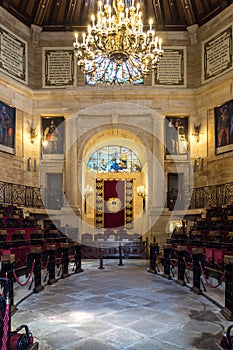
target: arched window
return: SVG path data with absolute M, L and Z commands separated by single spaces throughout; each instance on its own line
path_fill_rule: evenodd
M 106 146 L 98 150 L 92 155 L 87 163 L 87 167 L 88 171 L 105 172 L 141 172 L 141 165 L 139 160 L 135 153 L 131 150 L 125 147 L 120 146 L 116 145 L 114 146 Z

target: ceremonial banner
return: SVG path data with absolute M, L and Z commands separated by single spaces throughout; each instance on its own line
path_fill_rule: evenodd
M 132 229 L 133 215 L 133 180 L 108 180 L 96 179 L 96 213 L 95 218 L 96 224 L 96 228 L 116 228 L 125 227 L 128 229 Z

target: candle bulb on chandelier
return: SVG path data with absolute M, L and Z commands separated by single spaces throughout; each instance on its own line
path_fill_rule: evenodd
M 95 16 L 93 14 L 91 18 L 92 22 L 92 26 L 94 27 L 95 25 Z
M 150 31 L 152 31 L 152 27 L 153 21 L 151 18 L 149 21 Z
M 161 50 L 162 46 L 162 39 L 160 37 L 159 42 L 159 50 Z
M 97 20 L 93 14 L 91 20 L 91 25 L 87 27 L 86 35 L 83 33 L 83 43 L 78 43 L 78 37 L 74 41 L 74 47 L 76 51 L 77 61 L 84 73 L 93 78 L 94 82 L 105 82 L 111 84 L 119 83 L 120 85 L 126 82 L 130 83 L 135 82 L 142 81 L 145 75 L 152 74 L 155 69 L 159 60 L 163 53 L 160 40 L 155 38 L 155 32 L 153 29 L 153 21 L 150 19 L 147 33 L 143 31 L 143 25 L 142 14 L 139 1 L 131 0 L 125 2 L 125 0 L 114 0 L 113 7 L 109 4 L 109 0 L 104 1 L 98 1 Z M 100 78 L 96 73 L 97 69 L 106 72 Z M 121 72 L 113 77 L 110 71 Z M 115 9 L 115 15 L 112 14 Z M 147 64 L 144 63 L 147 58 Z

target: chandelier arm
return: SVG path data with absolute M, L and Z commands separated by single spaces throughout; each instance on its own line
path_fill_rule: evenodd
M 141 83 L 145 75 L 151 74 L 156 70 L 158 62 L 163 53 L 161 46 L 161 39 L 157 37 L 155 32 L 152 28 L 152 20 L 149 21 L 150 27 L 147 32 L 143 32 L 142 12 L 140 11 L 140 4 L 134 5 L 134 0 L 131 0 L 130 6 L 127 0 L 112 0 L 112 5 L 108 5 L 108 0 L 105 6 L 100 0 L 98 4 L 99 10 L 97 13 L 97 22 L 94 15 L 92 17 L 92 25 L 88 25 L 88 33 L 82 33 L 82 42 L 78 42 L 78 32 L 75 36 L 76 40 L 73 44 L 76 51 L 77 62 L 83 72 L 90 75 L 93 81 L 114 84 L 121 84 L 129 82 Z

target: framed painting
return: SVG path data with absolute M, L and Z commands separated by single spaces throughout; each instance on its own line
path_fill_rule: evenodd
M 7 105 L 4 103 L 0 101 L 0 151 L 6 152 L 8 153 L 15 154 L 15 121 L 16 109 Z
M 167 116 L 165 119 L 165 129 L 166 155 L 166 159 L 169 159 L 170 156 L 184 156 L 186 157 L 188 152 L 187 148 L 188 132 L 188 117 L 171 116 Z
M 43 157 L 47 155 L 59 156 L 64 154 L 64 141 L 65 134 L 64 117 L 60 116 L 51 116 L 49 117 L 43 117 L 41 118 L 42 122 L 41 121 L 42 127 L 42 153 Z
M 215 132 L 215 150 L 216 154 L 218 154 L 226 152 L 231 151 L 233 150 L 233 100 L 231 100 L 219 106 L 214 109 Z

